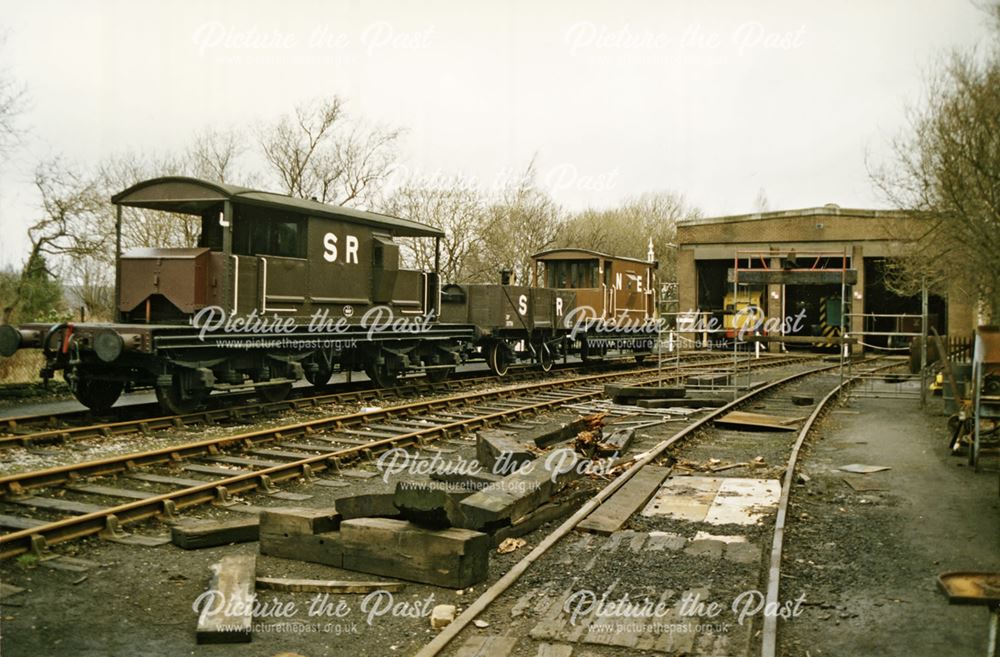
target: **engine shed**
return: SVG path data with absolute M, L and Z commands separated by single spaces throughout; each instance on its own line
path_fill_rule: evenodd
M 803 320 L 780 331 L 793 336 L 786 348 L 835 349 L 836 345 L 809 338 L 829 338 L 847 334 L 857 338 L 852 351 L 902 347 L 920 328 L 921 294 L 899 295 L 887 286 L 887 262 L 919 227 L 921 219 L 901 211 L 842 208 L 830 203 L 821 207 L 695 219 L 677 224 L 677 296 L 680 313 L 713 321 L 720 331 L 685 334 L 697 343 L 705 339 L 721 342 L 740 325 L 742 311 L 752 307 L 772 329 L 800 315 Z M 934 327 L 941 335 L 970 335 L 976 326 L 974 300 L 954 283 L 943 295 L 928 294 L 928 328 Z M 770 351 L 781 350 L 781 343 L 770 342 Z

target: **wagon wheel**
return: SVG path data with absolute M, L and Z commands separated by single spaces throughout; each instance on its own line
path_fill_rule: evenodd
M 328 383 L 332 375 L 332 368 L 328 365 L 320 360 L 319 362 L 314 361 L 319 368 L 315 370 L 305 369 L 305 377 L 308 382 L 314 386 L 322 386 Z
M 398 382 L 398 372 L 391 370 L 386 363 L 376 363 L 370 362 L 365 365 L 364 371 L 371 381 L 379 388 L 387 388 L 396 386 Z
M 210 391 L 203 388 L 185 390 L 180 378 L 175 374 L 170 385 L 165 387 L 155 386 L 155 393 L 160 406 L 166 411 L 176 415 L 181 415 L 195 411 L 203 405 L 207 399 Z
M 124 388 L 124 382 L 108 380 L 98 380 L 77 371 L 73 377 L 67 377 L 67 383 L 76 399 L 95 413 L 102 413 L 110 409 L 120 396 Z
M 536 349 L 536 358 L 541 370 L 546 373 L 552 370 L 554 362 L 554 357 L 552 351 L 546 343 L 542 342 Z
M 510 357 L 506 345 L 500 341 L 494 341 L 488 346 L 486 359 L 489 369 L 496 375 L 502 377 L 506 375 L 509 369 L 510 363 Z
M 281 383 L 283 384 L 263 385 L 259 385 L 255 387 L 256 391 L 264 401 L 271 402 L 278 402 L 287 398 L 291 391 L 293 386 L 291 383 Z M 328 374 L 327 380 L 330 378 Z

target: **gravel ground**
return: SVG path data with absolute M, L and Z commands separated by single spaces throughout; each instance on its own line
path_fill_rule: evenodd
M 84 573 L 55 570 L 27 559 L 0 563 L 0 581 L 27 589 L 2 601 L 0 646 L 4 655 L 198 656 L 273 655 L 287 650 L 311 657 L 326 655 L 411 655 L 434 636 L 426 617 L 381 616 L 368 623 L 360 595 L 330 596 L 344 599 L 352 611 L 343 619 L 311 619 L 304 612 L 314 594 L 266 592 L 260 599 L 297 602 L 298 631 L 273 619 L 261 619 L 251 646 L 199 646 L 193 641 L 196 615 L 191 606 L 209 581 L 209 566 L 224 555 L 257 551 L 255 543 L 186 552 L 170 545 L 147 549 L 89 539 L 53 550 L 101 564 Z M 509 633 L 528 637 L 537 624 L 535 612 L 511 613 L 525 594 L 539 606 L 547 594 L 555 602 L 579 574 L 581 565 L 591 565 L 579 584 L 595 590 L 612 589 L 636 596 L 662 596 L 669 590 L 675 602 L 686 591 L 705 589 L 706 599 L 726 603 L 743 590 L 760 587 L 760 549 L 768 541 L 766 527 L 721 527 L 646 518 L 634 519 L 623 534 L 584 542 L 579 537 L 561 542 L 483 617 L 490 626 L 472 631 L 481 634 Z M 402 611 L 418 609 L 433 596 L 433 603 L 457 604 L 459 611 L 543 539 L 555 525 L 548 525 L 524 537 L 528 544 L 511 554 L 491 556 L 489 581 L 462 592 L 409 583 L 396 597 Z M 374 579 L 369 576 L 312 564 L 259 555 L 257 569 L 260 576 L 330 579 Z M 396 480 L 350 479 L 349 487 L 283 486 L 282 490 L 312 494 L 307 506 L 324 506 L 347 494 L 390 491 Z M 719 547 L 718 554 L 687 549 L 698 529 L 717 534 L 740 532 L 756 552 L 737 560 L 732 549 Z M 699 639 L 696 647 L 702 655 L 736 646 L 730 654 L 739 654 L 752 631 L 748 624 L 736 627 L 730 618 L 729 627 L 706 633 L 712 646 Z M 763 454 L 769 466 L 777 457 L 735 431 L 731 448 L 713 451 L 712 457 L 733 461 Z M 632 451 L 640 452 L 684 425 L 676 422 L 641 431 Z M 646 534 L 651 531 L 680 533 L 684 548 L 653 550 Z M 627 647 L 589 646 L 573 654 L 627 655 L 635 652 Z M 184 517 L 239 517 L 236 511 L 206 506 Z M 290 503 L 255 494 L 237 501 L 260 506 L 286 506 Z M 469 459 L 474 455 L 472 440 L 439 443 Z M 167 526 L 148 521 L 135 529 L 146 535 L 166 534 Z M 514 655 L 533 655 L 538 651 L 534 641 L 522 640 Z M 684 458 L 703 459 L 697 440 Z M 787 374 L 790 368 L 768 370 L 768 378 Z M 734 470 L 728 476 L 749 476 L 745 470 Z M 601 481 L 591 478 L 583 484 L 597 487 Z
M 257 419 L 251 424 L 231 424 L 204 426 L 194 426 L 180 430 L 160 430 L 147 435 L 139 433 L 109 437 L 96 437 L 70 441 L 66 447 L 55 445 L 41 445 L 33 447 L 11 447 L 1 451 L 0 476 L 38 469 L 88 461 L 163 448 L 181 444 L 234 435 L 251 431 L 312 420 L 330 416 L 353 414 L 368 408 L 388 407 L 451 396 L 453 392 L 411 396 L 405 400 L 373 398 L 359 403 L 329 404 L 318 407 L 308 407 Z M 463 392 L 487 392 L 505 387 L 493 383 L 468 386 Z M 577 378 L 573 374 L 559 373 L 560 380 Z

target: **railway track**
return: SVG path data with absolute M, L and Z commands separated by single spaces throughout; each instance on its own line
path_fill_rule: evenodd
M 419 401 L 366 412 L 328 417 L 107 458 L 0 477 L 1 526 L 16 530 L 0 536 L 0 560 L 31 551 L 42 553 L 47 547 L 103 532 L 106 537 L 122 539 L 121 527 L 152 517 L 171 518 L 185 508 L 213 502 L 225 505 L 234 495 L 256 490 L 271 492 L 283 481 L 315 481 L 322 471 L 339 471 L 356 460 L 371 458 L 384 449 L 403 446 L 427 447 L 432 441 L 486 426 L 513 422 L 522 417 L 602 397 L 604 383 L 628 377 L 647 376 L 644 384 L 675 380 L 716 366 L 729 367 L 731 357 L 689 364 L 674 371 L 665 369 L 657 379 L 657 368 L 608 373 L 531 383 Z M 802 357 L 771 357 L 752 362 L 758 368 L 803 363 Z M 115 486 L 123 479 L 141 483 L 145 490 Z M 54 519 L 36 514 L 40 508 L 49 515 L 71 513 L 71 517 Z M 12 506 L 19 510 L 36 509 L 35 517 L 9 512 Z M 92 502 L 94 498 L 113 500 L 105 505 Z M 100 477 L 114 477 L 106 483 Z
M 795 611 L 794 581 L 781 581 L 781 553 L 788 501 L 794 485 L 797 460 L 803 441 L 842 389 L 834 366 L 795 372 L 753 390 L 725 406 L 712 411 L 670 435 L 634 446 L 634 463 L 550 533 L 535 540 L 535 547 L 466 607 L 459 617 L 416 653 L 417 657 L 475 654 L 531 654 L 540 641 L 556 654 L 577 654 L 577 645 L 589 655 L 624 654 L 621 650 L 693 655 L 758 654 L 774 657 L 779 616 Z M 671 469 L 667 484 L 621 529 L 604 534 L 578 532 L 633 479 L 658 463 Z M 755 432 L 755 439 L 724 420 L 730 413 L 749 407 L 769 413 L 794 412 L 799 418 L 794 431 L 766 434 Z M 746 480 L 776 479 L 764 489 L 775 503 L 766 514 L 742 501 L 727 507 L 704 504 L 707 480 L 714 480 L 716 499 L 756 495 L 762 488 L 747 488 Z M 868 372 L 900 366 L 906 363 L 868 364 Z M 796 405 L 791 396 L 814 398 L 808 407 Z M 694 495 L 672 497 L 668 491 L 685 492 L 695 491 Z M 758 519 L 750 524 L 740 523 L 740 514 Z M 481 628 L 502 627 L 502 634 Z M 702 470 L 692 464 L 712 464 Z M 764 453 L 763 464 L 754 463 Z
M 296 389 L 288 399 L 271 402 L 253 399 L 251 393 L 235 393 L 213 397 L 213 403 L 206 408 L 182 415 L 163 415 L 157 403 L 129 405 L 115 409 L 114 417 L 96 423 L 90 411 L 85 410 L 44 413 L 0 418 L 0 448 L 26 447 L 94 438 L 106 438 L 193 427 L 246 422 L 255 418 L 275 416 L 282 413 L 339 404 L 358 403 L 366 401 L 404 399 L 418 395 L 437 394 L 466 389 L 470 386 L 497 384 L 534 379 L 545 375 L 526 367 L 512 370 L 505 376 L 485 375 L 480 371 L 459 373 L 442 382 L 432 382 L 422 377 L 401 380 L 399 385 L 391 388 L 376 388 L 367 381 L 324 386 L 317 395 L 314 388 Z M 556 364 L 552 371 L 599 371 L 618 368 L 636 369 L 635 361 L 631 357 L 588 364 L 578 363 Z M 704 355 L 686 355 L 684 361 L 697 363 Z

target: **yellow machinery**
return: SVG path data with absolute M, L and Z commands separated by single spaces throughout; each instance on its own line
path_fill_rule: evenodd
M 763 293 L 759 291 L 748 290 L 739 292 L 734 304 L 734 296 L 732 292 L 725 294 L 724 303 L 725 312 L 723 320 L 727 338 L 735 337 L 736 332 L 741 330 L 751 334 L 756 326 L 761 326 L 765 318 L 763 306 Z

